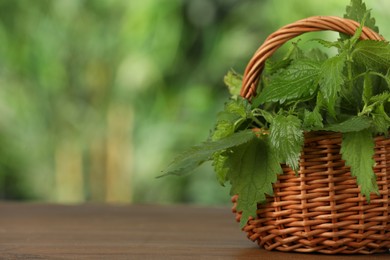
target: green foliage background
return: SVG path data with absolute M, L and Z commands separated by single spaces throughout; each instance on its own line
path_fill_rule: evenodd
M 266 36 L 285 24 L 313 15 L 342 15 L 349 1 L 330 0 L 326 1 L 296 0 L 142 0 L 0 0 L 0 199 L 33 200 L 69 203 L 89 201 L 149 203 L 186 203 L 219 204 L 229 203 L 228 189 L 220 187 L 210 165 L 201 166 L 198 173 L 179 178 L 171 177 L 155 179 L 177 153 L 191 146 L 205 140 L 228 94 L 222 82 L 223 77 L 230 68 L 242 73 L 248 60 Z M 390 2 L 385 0 L 366 1 L 384 36 L 390 38 L 390 31 L 386 22 L 390 7 Z M 325 33 L 324 37 L 333 37 L 331 33 Z

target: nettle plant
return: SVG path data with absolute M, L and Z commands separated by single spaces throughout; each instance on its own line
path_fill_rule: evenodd
M 265 203 L 267 195 L 273 196 L 273 184 L 277 179 L 277 175 L 283 173 L 281 164 L 287 165 L 298 174 L 300 156 L 304 143 L 304 133 L 311 131 L 330 131 L 342 133 L 341 154 L 346 166 L 349 166 L 364 196 L 369 201 L 371 193 L 379 193 L 373 168 L 375 163 L 373 159 L 375 143 L 373 137 L 377 135 L 387 135 L 390 124 L 390 118 L 388 114 L 390 110 L 390 47 L 387 41 L 359 40 L 364 25 L 378 32 L 375 21 L 360 0 L 352 0 L 345 17 L 361 22 L 361 26 L 353 36 L 340 35 L 339 39 L 335 42 L 313 39 L 325 48 L 336 48 L 337 54 L 331 57 L 319 49 L 305 51 L 300 48 L 299 43 L 293 43 L 288 53 L 283 59 L 276 61 L 268 60 L 265 65 L 258 88 L 257 94 L 250 102 L 238 95 L 243 77 L 232 71 L 225 76 L 225 82 L 232 96 L 218 115 L 216 124 L 207 141 L 191 148 L 180 155 L 168 166 L 162 175 L 180 175 L 188 172 L 206 161 L 211 160 L 220 184 L 231 183 L 231 195 L 238 195 L 237 210 L 242 212 L 241 225 L 244 226 L 250 216 L 256 216 L 257 203 Z

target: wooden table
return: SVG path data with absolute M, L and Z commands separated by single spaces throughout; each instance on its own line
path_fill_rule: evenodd
M 269 252 L 258 248 L 257 245 L 248 240 L 240 230 L 229 208 L 221 207 L 170 206 L 144 206 L 140 205 L 124 206 L 95 205 L 91 204 L 74 206 L 8 203 L 2 202 L 0 206 L 1 210 L 0 219 L 0 259 L 254 259 L 311 260 L 370 259 L 368 260 L 390 259 L 390 254 L 384 254 L 368 256 L 336 256 L 274 252 Z

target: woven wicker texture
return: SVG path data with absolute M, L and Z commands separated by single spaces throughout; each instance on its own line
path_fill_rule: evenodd
M 375 154 L 374 158 L 376 162 L 375 170 L 379 189 L 379 195 L 371 195 L 371 202 L 368 204 L 360 192 L 355 179 L 351 176 L 349 167 L 345 166 L 340 154 L 340 149 L 342 137 L 341 133 L 327 132 L 310 132 L 305 134 L 305 144 L 301 155 L 299 175 L 283 164 L 283 175 L 278 176 L 278 181 L 274 184 L 274 197 L 268 197 L 266 204 L 258 205 L 257 218 L 249 220 L 244 230 L 252 241 L 257 241 L 260 246 L 270 250 L 305 252 L 316 252 L 328 254 L 353 254 L 357 253 L 366 254 L 385 252 L 390 249 L 390 209 L 389 205 L 390 169 L 390 138 L 376 137 Z M 311 17 L 283 27 L 268 37 L 263 45 L 258 49 L 249 63 L 245 72 L 241 95 L 249 100 L 255 93 L 258 80 L 266 59 L 272 55 L 283 43 L 296 36 L 306 32 L 322 30 L 332 30 L 352 35 L 359 26 L 357 22 L 336 17 Z M 368 28 L 364 28 L 361 39 L 383 40 L 383 38 Z M 237 195 L 231 199 L 234 203 L 233 210 L 236 215 L 236 221 L 240 220 L 241 214 L 235 210 Z

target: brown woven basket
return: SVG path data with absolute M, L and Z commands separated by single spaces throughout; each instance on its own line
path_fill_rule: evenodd
M 389 205 L 390 169 L 390 139 L 382 136 L 375 137 L 375 170 L 380 195 L 371 195 L 371 202 L 368 204 L 362 195 L 354 177 L 351 176 L 349 167 L 345 166 L 340 154 L 342 134 L 333 132 L 307 132 L 305 136 L 305 142 L 300 161 L 299 175 L 283 164 L 283 174 L 278 176 L 278 180 L 274 185 L 274 197 L 267 197 L 267 204 L 258 204 L 257 217 L 249 220 L 247 224 L 243 229 L 252 241 L 257 241 L 260 246 L 270 250 L 305 252 L 316 252 L 328 254 L 340 253 L 345 254 L 369 254 L 390 251 L 390 209 Z M 246 68 L 241 91 L 241 95 L 249 100 L 254 95 L 265 60 L 271 56 L 283 43 L 301 34 L 314 31 L 331 30 L 352 35 L 359 26 L 356 21 L 335 17 L 316 16 L 301 20 L 283 27 L 270 35 L 256 52 Z M 365 26 L 361 39 L 385 40 L 379 35 Z M 241 213 L 236 211 L 236 205 L 237 195 L 232 198 L 234 204 L 233 209 L 238 222 L 241 217 Z

